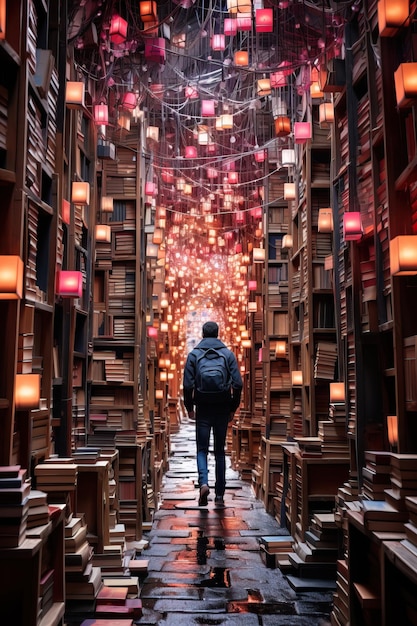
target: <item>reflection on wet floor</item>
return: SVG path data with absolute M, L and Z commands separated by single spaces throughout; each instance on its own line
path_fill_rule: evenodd
M 168 471 L 165 476 L 161 492 L 161 507 L 155 514 L 146 556 L 149 560 L 148 574 L 141 587 L 141 597 L 145 613 L 137 623 L 142 625 L 177 626 L 205 625 L 211 626 L 322 626 L 327 623 L 332 604 L 332 591 L 325 591 L 318 593 L 295 593 L 280 570 L 267 567 L 260 556 L 259 537 L 263 535 L 287 534 L 254 496 L 250 483 L 240 480 L 238 474 L 228 467 L 224 509 L 215 509 L 213 499 L 214 485 L 210 484 L 211 493 L 207 507 L 198 507 L 198 494 L 196 470 L 194 424 L 184 423 L 179 432 L 171 436 L 172 450 Z M 214 477 L 214 459 L 210 457 L 210 479 Z

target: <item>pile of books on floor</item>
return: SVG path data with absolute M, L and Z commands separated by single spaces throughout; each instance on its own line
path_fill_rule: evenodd
M 277 567 L 284 569 L 288 562 L 288 553 L 291 551 L 294 541 L 293 537 L 286 533 L 285 534 L 275 535 L 267 535 L 259 537 L 260 551 L 261 557 L 266 566 L 273 569 Z
M 94 599 L 102 586 L 102 579 L 100 567 L 94 566 L 92 560 L 93 551 L 87 539 L 87 527 L 83 515 L 76 516 L 71 514 L 66 522 L 65 529 L 65 569 L 66 595 L 68 599 L 85 600 L 90 599 Z
M 314 513 L 308 529 L 305 533 L 305 541 L 296 541 L 293 547 L 293 553 L 289 553 L 289 559 L 299 576 L 307 578 L 311 578 L 334 579 L 336 572 L 336 564 L 339 557 L 339 530 L 334 513 Z
M 31 487 L 31 483 L 29 478 L 27 478 L 27 471 L 19 465 L 0 466 L 0 548 L 11 548 L 20 546 L 26 538 L 27 521 L 29 505 L 28 498 Z

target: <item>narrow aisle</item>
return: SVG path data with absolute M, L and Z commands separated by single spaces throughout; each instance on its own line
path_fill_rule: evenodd
M 141 596 L 144 612 L 139 624 L 157 624 L 163 626 L 231 625 L 248 626 L 325 626 L 331 608 L 332 592 L 295 593 L 279 569 L 268 568 L 262 561 L 258 538 L 263 535 L 286 534 L 273 517 L 266 513 L 262 504 L 254 496 L 250 484 L 240 480 L 237 472 L 233 471 L 228 460 L 225 509 L 214 508 L 214 456 L 209 454 L 210 495 L 208 507 L 198 507 L 198 492 L 196 481 L 195 424 L 186 420 L 181 426 L 179 432 L 171 436 L 171 452 L 168 470 L 164 478 L 161 493 L 161 506 L 155 514 L 152 528 L 148 535 L 150 546 L 141 555 L 149 560 L 148 573 L 141 586 Z

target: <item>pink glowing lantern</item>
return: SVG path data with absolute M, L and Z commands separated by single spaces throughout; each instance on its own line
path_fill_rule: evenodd
M 201 103 L 201 115 L 204 117 L 211 117 L 215 116 L 215 101 L 213 100 L 202 100 Z
M 356 241 L 361 239 L 363 234 L 363 230 L 361 216 L 360 212 L 346 212 L 343 216 L 343 225 L 344 241 Z
M 224 23 L 224 35 L 230 36 L 234 36 L 237 32 L 237 24 L 236 19 L 230 18 L 225 18 Z
M 99 104 L 94 106 L 94 122 L 98 125 L 108 125 L 109 121 L 108 114 L 108 106 L 105 104 Z
M 56 292 L 59 296 L 68 298 L 72 297 L 79 298 L 82 296 L 82 275 L 81 271 L 61 270 L 57 272 L 56 279 Z
M 294 135 L 295 143 L 300 144 L 305 143 L 312 138 L 312 127 L 311 122 L 294 122 Z
M 112 16 L 110 25 L 109 34 L 111 42 L 117 45 L 119 45 L 125 42 L 127 35 L 127 29 L 128 25 L 127 21 L 123 19 L 120 15 L 116 14 Z

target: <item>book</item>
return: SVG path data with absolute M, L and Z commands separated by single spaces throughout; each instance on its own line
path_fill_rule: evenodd
M 18 488 L 22 486 L 23 481 L 25 481 L 27 476 L 27 469 L 20 469 L 17 476 L 11 477 L 5 477 L 0 474 L 0 490 L 7 489 L 14 489 Z
M 69 537 L 65 537 L 65 552 L 76 552 L 87 539 L 87 524 L 79 528 L 74 535 Z
M 407 513 L 403 511 L 399 511 L 386 501 L 384 500 L 362 500 L 362 507 L 364 515 L 364 521 L 377 520 L 381 521 L 384 520 L 390 521 L 390 520 L 403 522 L 407 520 Z
M 0 466 L 0 478 L 17 478 L 21 469 L 21 465 L 10 465 L 6 466 Z
M 103 586 L 97 595 L 97 603 L 102 605 L 106 604 L 119 605 L 124 605 L 128 595 L 129 590 L 127 586 L 125 587 L 112 587 L 104 585 Z
M 20 487 L 3 489 L 0 489 L 0 505 L 14 505 L 23 504 L 27 499 L 29 495 L 30 491 L 30 482 L 24 482 Z
M 72 552 L 65 553 L 65 565 L 66 571 L 84 571 L 85 568 L 92 555 L 92 549 L 88 541 L 84 541 L 84 542 L 76 551 Z

